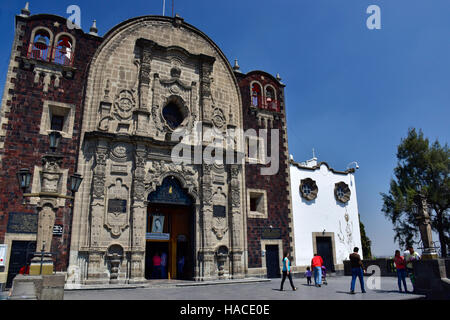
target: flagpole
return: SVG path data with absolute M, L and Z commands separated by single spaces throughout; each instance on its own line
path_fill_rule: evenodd
M 165 16 L 165 0 L 163 0 L 163 16 Z

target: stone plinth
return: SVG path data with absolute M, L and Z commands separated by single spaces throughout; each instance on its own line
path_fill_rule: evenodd
M 53 275 L 41 275 L 37 276 L 29 275 L 17 275 L 13 281 L 12 293 L 10 299 L 13 300 L 63 300 L 64 294 L 65 274 L 55 274 Z
M 432 259 L 428 260 L 413 261 L 414 274 L 416 279 L 415 288 L 417 294 L 425 294 L 428 299 L 450 299 L 450 282 L 446 275 L 446 265 L 444 259 Z

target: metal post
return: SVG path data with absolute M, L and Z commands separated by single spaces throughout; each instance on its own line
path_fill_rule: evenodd
M 42 248 L 41 253 L 40 269 L 40 275 L 42 275 L 43 259 L 45 250 L 44 252 L 44 248 Z

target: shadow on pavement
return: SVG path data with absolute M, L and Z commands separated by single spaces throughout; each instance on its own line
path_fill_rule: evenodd
M 336 293 L 338 293 L 350 295 L 355 295 L 353 294 L 348 291 L 336 291 Z M 358 292 L 355 292 L 356 295 Z

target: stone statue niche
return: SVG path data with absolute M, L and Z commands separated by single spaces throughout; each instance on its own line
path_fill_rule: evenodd
M 119 281 L 120 268 L 124 255 L 123 248 L 119 245 L 112 245 L 108 250 L 107 256 L 108 266 L 110 273 L 110 284 L 117 284 Z
M 218 272 L 219 279 L 224 279 L 225 277 L 225 263 L 227 262 L 228 254 L 229 256 L 229 251 L 227 247 L 225 246 L 221 246 L 217 249 L 216 254 L 216 258 L 217 262 Z

